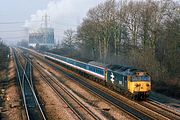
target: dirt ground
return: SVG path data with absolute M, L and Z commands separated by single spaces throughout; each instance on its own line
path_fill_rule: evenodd
M 23 110 L 21 106 L 20 90 L 19 89 L 17 86 L 16 78 L 15 65 L 13 59 L 11 54 L 10 59 L 8 75 L 8 81 L 5 87 L 5 99 L 3 111 L 2 111 L 5 116 L 4 120 L 22 120 L 24 119 L 23 114 Z

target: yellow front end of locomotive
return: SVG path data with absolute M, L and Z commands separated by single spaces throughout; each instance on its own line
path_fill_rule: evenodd
M 141 97 L 147 97 L 149 94 L 151 90 L 151 79 L 149 75 L 147 73 L 143 72 L 138 72 L 137 74 L 130 76 L 128 76 L 128 90 L 131 94 L 140 96 Z
M 147 93 L 151 91 L 151 82 L 149 81 L 128 81 L 128 88 L 129 92 L 133 94 L 134 93 L 146 93 L 147 91 Z

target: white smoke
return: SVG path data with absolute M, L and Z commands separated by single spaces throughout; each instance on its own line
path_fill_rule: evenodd
M 60 1 L 54 0 L 56 1 L 50 1 L 47 6 L 47 8 L 42 10 L 38 10 L 36 13 L 30 16 L 30 19 L 25 21 L 24 27 L 26 27 L 30 29 L 34 29 L 38 28 L 42 26 L 43 22 L 42 20 L 44 15 L 47 13 L 48 16 L 50 16 L 50 22 L 48 19 L 48 22 L 49 26 L 54 28 L 55 30 L 56 39 L 61 39 L 60 37 L 64 36 L 63 35 L 64 30 L 71 29 L 75 29 L 82 21 L 82 20 L 86 15 L 86 14 L 90 8 L 92 8 L 96 6 L 104 0 L 58 0 Z

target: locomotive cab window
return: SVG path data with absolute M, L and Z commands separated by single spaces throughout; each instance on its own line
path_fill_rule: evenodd
M 150 76 L 133 76 L 132 79 L 132 81 L 150 81 Z

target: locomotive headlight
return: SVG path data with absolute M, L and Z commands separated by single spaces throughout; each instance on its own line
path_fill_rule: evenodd
M 146 86 L 149 87 L 150 86 L 147 82 Z

